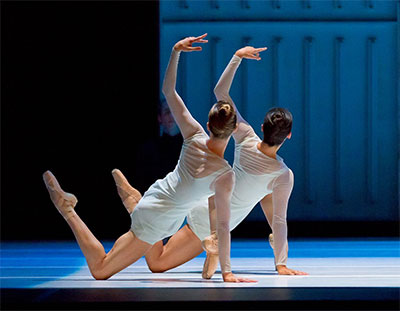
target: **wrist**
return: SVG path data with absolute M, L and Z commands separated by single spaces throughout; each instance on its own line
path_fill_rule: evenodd
M 242 52 L 241 54 L 239 49 L 238 51 L 236 51 L 234 55 L 240 58 L 243 58 Z

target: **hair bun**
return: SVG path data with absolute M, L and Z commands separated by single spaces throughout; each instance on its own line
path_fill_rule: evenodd
M 228 114 L 230 109 L 229 105 L 225 104 L 221 106 L 218 112 L 219 116 L 224 117 L 226 117 Z
M 281 113 L 283 112 L 278 111 L 280 112 L 276 112 L 271 118 L 271 120 L 274 124 L 275 123 L 282 121 L 284 118 L 283 114 Z

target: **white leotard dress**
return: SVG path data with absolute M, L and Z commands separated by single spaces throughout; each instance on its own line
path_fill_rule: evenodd
M 148 243 L 152 244 L 174 234 L 180 227 L 188 213 L 198 201 L 206 201 L 209 196 L 214 194 L 213 185 L 216 178 L 231 170 L 229 163 L 208 150 L 205 143 L 208 138 L 207 134 L 203 132 L 199 132 L 184 141 L 182 149 L 178 163 L 174 171 L 170 173 L 163 179 L 158 180 L 146 191 L 131 215 L 132 220 L 131 229 L 138 238 Z M 198 178 L 197 176 L 201 174 L 205 170 L 211 170 L 214 172 L 207 176 Z
M 184 141 L 179 159 L 176 168 L 163 179 L 157 180 L 145 193 L 131 215 L 131 229 L 138 238 L 148 243 L 152 244 L 174 234 L 180 227 L 190 210 L 199 202 L 207 200 L 207 198 L 215 193 L 215 181 L 221 176 L 233 170 L 227 161 L 209 150 L 206 144 L 209 137 L 201 126 L 190 114 L 175 90 L 177 67 L 180 53 L 173 50 L 164 80 L 163 91 L 172 112 L 184 110 L 186 116 L 181 125 L 177 119 L 178 126 L 189 126 L 194 131 Z M 226 258 L 226 267 L 229 268 L 229 258 Z M 229 211 L 229 206 L 225 207 Z
M 275 159 L 269 157 L 260 151 L 256 146 L 262 141 L 255 133 L 251 126 L 246 123 L 240 123 L 238 133 L 234 136 L 235 140 L 235 156 L 233 168 L 236 177 L 236 181 L 231 200 L 230 230 L 232 230 L 247 216 L 257 203 L 267 195 L 272 193 L 273 209 L 272 230 L 274 234 L 274 243 L 275 265 L 286 265 L 288 253 L 286 216 L 288 200 L 290 196 L 293 186 L 293 173 L 285 164 L 280 156 Z M 210 227 L 208 205 L 208 201 L 205 200 L 191 210 L 187 218 L 188 225 L 201 241 L 206 237 L 210 235 Z M 241 61 L 240 57 L 234 56 L 221 77 L 217 85 L 216 94 L 218 100 L 223 100 L 233 102 L 229 95 L 230 86 L 235 72 Z

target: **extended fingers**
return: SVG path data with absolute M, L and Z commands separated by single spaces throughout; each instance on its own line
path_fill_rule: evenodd
M 308 275 L 308 273 L 300 271 L 295 271 L 296 275 Z
M 193 46 L 195 47 L 191 46 L 187 46 L 189 47 L 186 47 L 186 51 L 201 51 L 202 49 L 202 47 L 198 46 Z
M 207 35 L 207 33 L 206 33 L 202 35 L 197 37 L 189 37 L 190 44 L 191 43 L 195 43 L 193 42 L 202 43 L 206 43 L 209 41 L 207 40 L 202 39 L 205 38 Z
M 206 37 L 207 35 L 207 33 L 206 33 L 202 35 L 197 37 L 194 37 L 194 40 L 200 40 Z M 206 39 L 205 41 L 207 41 Z
M 258 282 L 258 281 L 245 278 L 239 278 L 237 279 L 241 282 L 250 283 L 254 283 Z
M 263 47 L 261 48 L 257 48 L 256 47 L 255 52 L 261 52 L 267 50 L 267 47 Z

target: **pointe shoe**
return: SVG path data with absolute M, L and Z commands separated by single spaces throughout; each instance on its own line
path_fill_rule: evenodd
M 218 234 L 214 233 L 209 236 L 205 238 L 202 242 L 202 246 L 205 251 L 210 254 L 218 255 L 218 240 L 217 235 Z
M 273 236 L 272 232 L 270 235 L 269 233 L 268 241 L 269 239 L 269 243 L 272 249 L 274 249 L 273 242 L 274 244 Z
M 138 203 L 142 196 L 140 192 L 131 186 L 125 177 L 120 170 L 116 169 L 115 168 L 112 172 L 113 177 L 116 184 L 118 193 L 123 203 L 129 214 L 131 214 Z
M 50 171 L 46 171 L 43 175 L 43 179 L 45 183 L 47 189 L 50 195 L 51 200 L 58 210 L 63 217 L 67 220 L 76 214 L 74 208 L 78 201 L 76 197 L 73 194 L 64 192 L 61 188 L 56 178 Z
M 207 279 L 211 279 L 217 269 L 219 260 L 219 256 L 214 254 L 211 254 L 207 252 L 207 256 L 203 266 L 202 277 L 202 278 Z

